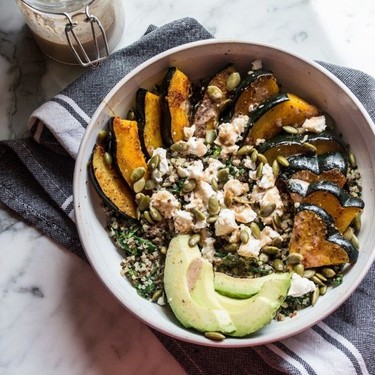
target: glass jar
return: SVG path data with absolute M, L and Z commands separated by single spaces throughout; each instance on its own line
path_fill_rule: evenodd
M 62 63 L 96 67 L 104 60 L 119 42 L 123 31 L 125 18 L 121 0 L 16 0 L 16 1 L 35 40 L 44 54 Z

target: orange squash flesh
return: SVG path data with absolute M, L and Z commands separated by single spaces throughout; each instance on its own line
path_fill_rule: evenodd
M 161 97 L 150 92 L 147 92 L 145 99 L 145 123 L 143 133 L 143 137 L 146 149 L 149 156 L 151 156 L 156 148 L 164 146 L 163 145 L 160 128 L 161 124 Z

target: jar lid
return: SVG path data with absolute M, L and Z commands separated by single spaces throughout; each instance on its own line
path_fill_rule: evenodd
M 64 12 L 68 13 L 76 11 L 93 2 L 93 0 L 21 0 L 26 4 L 35 9 L 39 11 L 50 13 L 64 13 Z

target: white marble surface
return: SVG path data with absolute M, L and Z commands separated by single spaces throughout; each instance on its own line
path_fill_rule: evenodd
M 89 266 L 24 223 L 4 206 L 0 206 L 0 374 L 178 374 L 184 372 L 147 328 L 123 309 L 101 284 Z M 150 23 L 161 25 L 174 19 L 186 16 L 194 17 L 217 37 L 246 39 L 274 44 L 309 58 L 322 60 L 359 69 L 375 76 L 375 50 L 371 43 L 375 38 L 375 3 L 371 0 L 303 0 L 265 1 L 243 0 L 224 1 L 205 0 L 176 1 L 124 0 L 126 15 L 126 28 L 118 49 L 139 38 Z M 26 121 L 33 109 L 60 90 L 80 74 L 81 70 L 49 61 L 40 55 L 25 31 L 23 19 L 13 0 L 0 0 L 0 139 L 20 137 L 26 134 Z

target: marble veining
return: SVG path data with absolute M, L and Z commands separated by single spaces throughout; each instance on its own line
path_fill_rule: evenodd
M 177 374 L 184 373 L 177 363 L 146 326 L 126 311 L 108 292 L 88 265 L 23 222 L 0 204 L 0 373 L 5 375 L 32 374 Z M 118 49 L 140 38 L 149 24 L 160 25 L 185 16 L 194 17 L 218 38 L 237 38 L 273 44 L 312 59 L 322 60 L 363 70 L 375 76 L 375 50 L 367 44 L 375 38 L 375 3 L 370 0 L 363 0 L 359 3 L 348 0 L 289 0 L 279 1 L 217 0 L 178 2 L 172 0 L 144 1 L 127 0 L 124 4 L 126 15 L 126 27 Z M 27 134 L 26 122 L 31 112 L 45 100 L 56 94 L 85 70 L 80 68 L 65 66 L 47 59 L 40 53 L 26 28 L 22 17 L 13 0 L 1 0 L 0 6 L 0 139 L 21 137 Z

